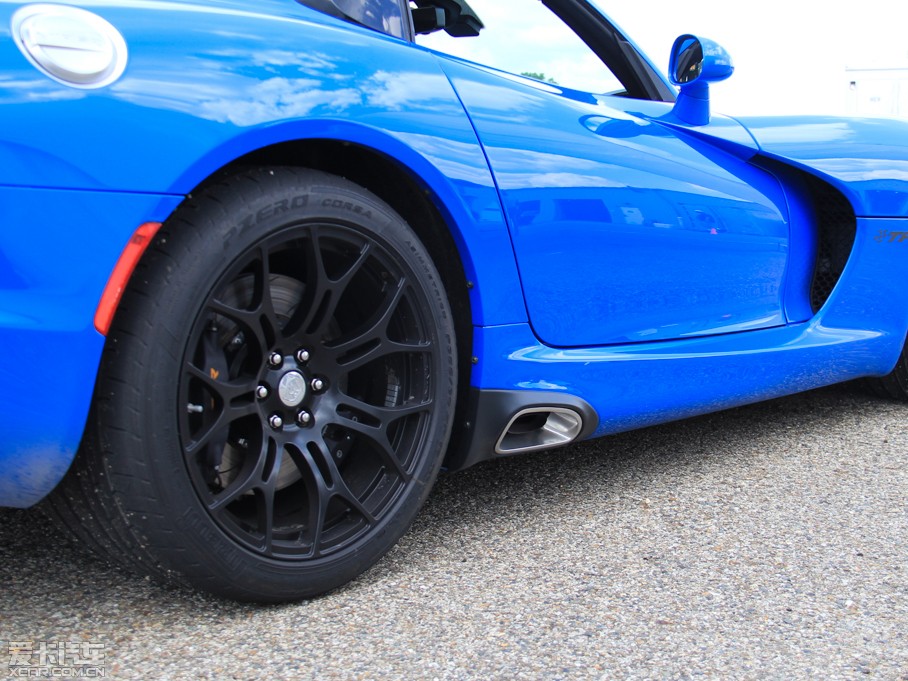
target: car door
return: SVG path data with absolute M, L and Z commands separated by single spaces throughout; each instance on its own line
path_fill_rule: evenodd
M 427 45 L 435 49 L 475 128 L 497 183 L 516 255 L 531 324 L 541 341 L 554 346 L 587 346 L 661 340 L 759 329 L 786 324 L 783 296 L 788 253 L 789 228 L 784 196 L 774 178 L 721 148 L 658 120 L 672 105 L 634 100 L 591 48 L 539 2 L 476 2 L 469 3 L 486 25 L 479 38 L 432 38 Z

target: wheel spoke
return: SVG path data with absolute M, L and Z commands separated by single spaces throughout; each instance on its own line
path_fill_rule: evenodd
M 390 423 L 406 416 L 431 410 L 434 401 L 430 398 L 420 402 L 409 402 L 404 404 L 392 406 L 379 406 L 370 404 L 356 398 L 345 395 L 339 401 L 339 408 L 346 406 L 353 410 L 366 414 L 382 424 L 382 429 L 386 429 Z M 341 413 L 337 414 L 343 419 L 345 424 L 347 419 Z
M 269 555 L 273 555 L 274 519 L 274 490 L 273 485 L 255 489 L 257 517 L 259 530 L 262 534 L 262 542 L 261 549 L 264 554 Z
M 339 278 L 331 280 L 325 292 L 326 297 L 316 309 L 319 310 L 318 317 L 311 322 L 306 327 L 309 333 L 315 334 L 327 331 L 328 326 L 335 315 L 338 305 L 343 298 L 348 286 L 367 260 L 369 256 L 370 244 L 365 243 L 357 258 Z
M 200 434 L 196 434 L 194 439 L 184 445 L 184 451 L 188 457 L 194 457 L 199 450 L 214 444 L 215 439 L 226 441 L 225 435 L 229 426 L 229 424 L 224 417 L 224 412 L 221 412 L 214 421 L 204 428 Z
M 345 347 L 349 345 L 357 344 L 359 340 L 365 341 L 373 338 L 380 339 L 386 338 L 388 325 L 407 287 L 407 282 L 406 278 L 401 278 L 396 285 L 386 290 L 384 298 L 377 307 L 374 313 L 361 330 L 352 334 L 349 341 L 335 345 L 334 349 L 343 352 Z
M 262 321 L 262 314 L 258 309 L 252 310 L 247 310 L 238 308 L 218 300 L 211 300 L 208 304 L 209 310 L 219 315 L 226 317 L 240 326 L 252 335 L 261 351 L 268 346 L 268 341 Z
M 256 406 L 250 403 L 234 406 L 230 405 L 221 408 L 214 420 L 202 428 L 201 432 L 191 435 L 192 439 L 184 447 L 185 452 L 189 457 L 193 456 L 202 448 L 211 444 L 214 438 L 219 435 L 223 435 L 224 443 L 227 439 L 226 435 L 231 424 L 240 419 L 253 415 L 257 412 Z
M 405 292 L 407 283 L 405 278 L 401 278 L 394 287 L 390 288 L 372 316 L 358 329 L 337 340 L 325 345 L 324 349 L 333 357 L 338 364 L 348 370 L 361 366 L 378 357 L 398 352 L 426 351 L 431 345 L 427 342 L 402 342 L 392 341 L 387 334 L 388 326 Z
M 330 292 L 328 286 L 329 281 L 321 250 L 320 238 L 317 228 L 313 227 L 310 233 L 310 247 L 305 254 L 307 271 L 306 295 L 298 311 L 301 318 L 300 327 L 308 332 L 316 321 L 325 298 Z
M 210 367 L 207 371 L 200 368 L 191 363 L 187 363 L 184 368 L 186 374 L 202 382 L 206 388 L 220 399 L 223 403 L 228 404 L 232 401 L 245 396 L 252 396 L 255 388 L 255 382 L 250 378 L 227 380 L 226 368 L 223 373 L 224 379 L 221 379 L 221 374 L 216 367 Z
M 430 351 L 432 346 L 428 341 L 423 342 L 405 343 L 393 341 L 383 338 L 364 342 L 360 344 L 352 343 L 349 351 L 335 355 L 338 365 L 346 372 L 353 371 L 364 366 L 377 359 L 399 353 L 417 353 Z
M 321 548 L 324 526 L 327 516 L 327 501 L 323 502 L 323 488 L 317 484 L 313 487 L 310 485 L 309 491 L 310 495 L 309 512 L 307 518 L 308 537 L 310 546 L 310 552 L 311 556 L 316 557 L 321 555 Z
M 217 338 L 218 333 L 217 328 L 212 325 L 207 328 L 202 336 L 202 352 L 203 358 L 202 362 L 203 366 L 208 367 L 209 372 L 213 377 L 222 374 L 227 378 L 229 369 L 225 352 L 223 348 L 218 345 Z
M 254 271 L 254 279 L 253 304 L 258 311 L 273 321 L 275 317 L 275 312 L 272 295 L 271 286 L 271 276 L 269 260 L 269 254 L 264 244 L 256 250 L 256 261 L 258 266 Z
M 359 513 L 369 524 L 375 523 L 375 519 L 350 489 L 336 465 L 335 461 L 323 441 L 315 441 L 317 451 L 322 463 L 329 471 L 331 483 L 326 489 L 328 493 L 328 499 L 338 497 Z
M 288 451 L 292 460 L 303 476 L 303 482 L 306 489 L 308 501 L 308 509 L 306 515 L 306 529 L 303 534 L 304 540 L 307 539 L 310 547 L 310 555 L 314 557 L 320 555 L 321 537 L 327 517 L 328 503 L 330 499 L 327 489 L 328 485 L 311 454 L 305 445 L 298 447 L 290 445 Z
M 363 242 L 355 258 L 339 276 L 330 277 L 325 264 L 319 233 L 315 227 L 311 230 L 311 248 L 306 252 L 308 277 L 307 284 L 307 292 L 293 317 L 285 327 L 288 335 L 296 332 L 301 329 L 306 333 L 312 335 L 321 335 L 325 333 L 349 285 L 370 257 L 372 246 L 371 242 Z
M 274 439 L 268 438 L 263 441 L 257 457 L 253 460 L 248 460 L 235 479 L 222 491 L 216 495 L 207 505 L 212 512 L 221 511 L 247 492 L 254 492 L 263 486 L 263 472 L 269 458 L 277 458 L 277 447 Z
M 388 438 L 387 429 L 390 422 L 382 421 L 376 427 L 342 414 L 338 414 L 334 425 L 355 433 L 365 438 L 373 444 L 381 460 L 397 474 L 403 481 L 409 481 L 411 475 L 404 465 Z M 415 413 L 424 409 L 420 408 L 410 413 Z
M 321 542 L 330 502 L 336 497 L 340 499 L 363 518 L 367 524 L 372 525 L 377 520 L 350 489 L 336 465 L 325 443 L 320 439 L 311 439 L 305 447 L 290 449 L 291 457 L 301 471 L 306 471 L 304 476 L 309 496 L 308 522 L 307 526 L 312 556 L 321 555 Z
M 272 296 L 268 250 L 263 246 L 256 249 L 253 257 L 249 261 L 253 283 L 248 308 L 241 308 L 216 298 L 211 299 L 207 305 L 210 310 L 231 320 L 241 326 L 255 338 L 261 351 L 271 345 L 280 329 Z
M 274 510 L 276 485 L 282 461 L 282 452 L 270 438 L 268 455 L 264 457 L 261 476 L 262 483 L 256 487 L 256 499 L 258 526 L 263 538 L 262 551 L 268 555 L 272 555 L 273 547 L 274 525 Z M 264 469 L 270 463 L 269 470 Z

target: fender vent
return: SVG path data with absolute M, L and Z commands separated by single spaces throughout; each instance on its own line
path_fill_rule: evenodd
M 818 248 L 817 259 L 810 290 L 810 300 L 812 309 L 815 314 L 825 303 L 841 276 L 852 250 L 856 233 L 856 223 L 855 214 L 849 202 L 840 192 L 820 179 L 808 174 L 805 178 L 807 186 L 812 198 L 818 226 Z
M 783 185 L 800 194 L 807 194 L 803 198 L 808 199 L 812 205 L 817 231 L 817 253 L 810 284 L 809 299 L 812 312 L 817 313 L 826 302 L 840 279 L 852 251 L 856 234 L 856 218 L 853 208 L 847 198 L 830 184 L 807 172 L 771 158 L 759 156 L 752 159 L 752 163 L 776 176 Z

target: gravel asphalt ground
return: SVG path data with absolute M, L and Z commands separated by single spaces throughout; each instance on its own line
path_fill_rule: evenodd
M 908 451 L 907 406 L 874 398 L 854 389 L 834 388 L 608 438 L 563 450 L 486 463 L 464 472 L 442 477 L 411 532 L 379 565 L 350 585 L 321 599 L 277 607 L 240 605 L 149 582 L 84 555 L 36 511 L 0 510 L 0 672 L 6 672 L 9 641 L 100 643 L 107 678 L 166 679 L 700 679 L 908 679 Z

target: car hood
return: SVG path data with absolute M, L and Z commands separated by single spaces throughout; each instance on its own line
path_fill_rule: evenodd
M 838 188 L 849 198 L 858 216 L 871 217 L 908 217 L 908 122 L 894 119 L 871 119 L 828 117 L 746 117 L 737 119 L 752 135 L 763 155 L 776 158 L 811 171 L 827 180 Z

